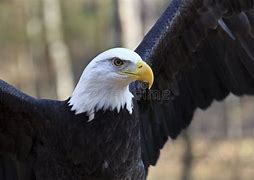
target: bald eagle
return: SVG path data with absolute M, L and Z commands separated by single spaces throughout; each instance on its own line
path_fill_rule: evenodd
M 114 48 L 101 53 L 93 59 L 85 69 L 74 91 L 67 100 L 63 101 L 40 99 L 36 99 L 25 94 L 3 81 L 0 81 L 0 180 L 7 180 L 114 180 L 145 180 L 150 165 L 155 165 L 158 159 L 160 150 L 168 139 L 167 137 L 176 138 L 179 133 L 190 124 L 194 112 L 196 108 L 207 109 L 213 100 L 222 100 L 230 93 L 240 96 L 245 94 L 254 95 L 254 0 L 219 0 L 172 0 L 168 7 L 140 44 L 135 51 L 122 48 Z

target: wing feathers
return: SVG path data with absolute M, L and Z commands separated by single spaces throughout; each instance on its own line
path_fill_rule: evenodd
M 41 117 L 38 108 L 38 102 L 33 98 L 24 94 L 5 82 L 0 79 L 0 145 L 0 179 L 7 180 L 17 180 L 15 179 L 24 180 L 33 179 L 32 174 L 31 165 L 27 164 L 32 151 L 32 147 L 34 143 L 38 137 L 38 130 L 42 127 L 41 120 L 43 120 L 43 117 Z M 24 162 L 23 166 L 20 162 Z
M 211 104 L 213 100 L 223 100 L 230 92 L 236 95 L 254 94 L 254 41 L 253 37 L 254 27 L 254 19 L 253 0 L 197 0 L 183 1 L 173 0 L 170 5 L 141 43 L 136 50 L 141 56 L 145 60 L 152 66 L 155 76 L 155 83 L 152 90 L 162 93 L 166 91 L 170 91 L 170 98 L 154 99 L 141 99 L 139 104 L 146 110 L 141 112 L 142 136 L 142 147 L 143 159 L 146 165 L 155 164 L 159 154 L 159 150 L 167 140 L 167 135 L 175 139 L 179 133 L 190 124 L 194 112 L 196 108 L 206 109 Z M 131 87 L 139 87 L 137 84 Z

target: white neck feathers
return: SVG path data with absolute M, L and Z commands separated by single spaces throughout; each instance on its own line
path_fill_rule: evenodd
M 129 91 L 129 87 L 125 85 L 125 86 L 121 84 L 117 85 L 116 84 L 106 83 L 105 78 L 106 80 L 106 75 L 98 75 L 97 77 L 89 78 L 90 76 L 89 72 L 84 71 L 69 101 L 69 105 L 72 106 L 71 110 L 75 111 L 75 114 L 78 114 L 86 112 L 89 116 L 90 115 L 99 110 L 112 110 L 116 109 L 119 112 L 121 108 L 126 108 L 132 114 L 132 100 L 133 96 L 131 92 Z

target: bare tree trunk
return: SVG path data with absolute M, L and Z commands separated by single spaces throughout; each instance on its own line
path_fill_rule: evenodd
M 120 16 L 119 12 L 120 13 L 118 9 L 119 9 L 119 0 L 113 0 L 114 12 L 113 21 L 114 27 L 113 32 L 114 30 L 114 46 L 119 47 L 117 46 L 122 46 L 122 30 Z
M 70 57 L 68 49 L 65 43 L 64 43 L 62 27 L 62 17 L 60 4 L 60 0 L 42 0 L 43 4 L 43 10 L 44 20 L 45 26 L 46 36 L 48 47 L 49 55 L 52 62 L 55 73 L 55 75 L 57 95 L 59 99 L 63 99 L 69 96 L 70 96 L 71 93 L 73 89 L 73 76 Z
M 185 146 L 185 151 L 183 155 L 182 163 L 183 167 L 182 171 L 182 175 L 181 179 L 184 180 L 190 180 L 192 179 L 191 174 L 193 160 L 192 147 L 192 143 L 189 130 L 185 130 L 183 133 L 183 137 Z
M 34 64 L 30 55 L 29 54 L 27 46 L 26 41 L 22 41 L 18 43 L 17 43 L 15 47 L 15 51 L 17 56 L 16 58 L 17 62 L 17 79 L 19 79 L 19 86 L 21 90 L 31 95 L 36 96 L 35 79 L 35 71 Z M 14 8 L 13 12 L 15 13 L 16 23 L 17 29 L 20 29 L 22 34 L 21 36 L 25 39 L 25 32 L 26 30 L 24 24 L 26 24 L 25 6 L 21 1 L 17 0 L 14 0 L 13 3 Z
M 122 34 L 122 42 L 123 46 L 128 47 L 126 48 L 134 49 L 142 39 L 142 35 L 143 35 L 142 31 L 142 27 L 140 1 L 134 0 L 118 0 L 118 13 L 120 17 L 121 26 Z
M 46 51 L 45 45 L 46 46 L 43 29 L 43 21 L 41 15 L 41 5 L 40 0 L 27 0 L 27 3 L 24 3 L 25 8 L 26 20 L 25 27 L 26 25 L 26 42 L 29 55 L 33 64 L 34 76 L 34 85 L 36 88 L 36 96 L 42 98 L 40 97 L 56 98 L 55 85 L 51 85 L 55 83 L 55 82 L 51 80 L 54 75 L 51 70 L 49 61 L 48 61 L 46 55 L 45 57 Z
M 141 9 L 142 13 L 141 11 L 141 17 L 143 24 L 143 34 L 146 34 L 147 32 L 154 23 L 155 21 L 156 23 L 156 12 L 155 8 L 156 2 L 153 0 L 141 0 L 142 7 Z
M 231 95 L 225 101 L 225 118 L 227 118 L 228 126 L 227 133 L 228 137 L 233 138 L 240 138 L 242 135 L 242 123 L 241 106 L 240 100 L 238 97 Z

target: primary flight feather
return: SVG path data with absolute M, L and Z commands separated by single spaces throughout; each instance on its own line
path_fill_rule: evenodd
M 0 81 L 0 179 L 38 180 L 68 180 L 72 179 L 79 180 L 85 179 L 92 180 L 110 179 L 115 180 L 141 180 L 146 178 L 149 165 L 155 165 L 158 159 L 160 150 L 169 137 L 176 138 L 179 133 L 190 124 L 194 112 L 196 108 L 206 109 L 213 100 L 223 100 L 230 92 L 236 95 L 254 94 L 254 17 L 254 0 L 236 0 L 232 1 L 224 0 L 217 1 L 211 0 L 173 0 L 169 6 L 135 51 L 119 48 L 110 49 L 96 56 L 85 69 L 74 91 L 66 101 L 35 99 L 22 93 L 4 81 Z M 150 89 L 149 91 L 140 81 L 147 83 Z

